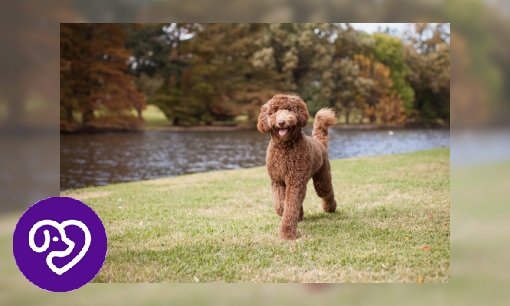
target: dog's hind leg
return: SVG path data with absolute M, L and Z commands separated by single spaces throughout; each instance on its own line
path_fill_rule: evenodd
M 285 186 L 282 181 L 282 183 L 276 182 L 277 181 L 272 181 L 271 186 L 272 184 L 273 205 L 276 212 L 280 217 L 282 216 L 284 211 L 285 191 Z
M 324 211 L 329 212 L 335 212 L 337 204 L 334 198 L 334 192 L 333 190 L 331 173 L 329 161 L 327 159 L 324 164 L 313 176 L 313 181 L 316 192 L 318 196 L 322 198 L 322 207 Z

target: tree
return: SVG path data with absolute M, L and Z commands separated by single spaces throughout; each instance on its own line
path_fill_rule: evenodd
M 450 53 L 449 34 L 444 36 L 443 27 L 439 26 L 432 26 L 425 24 L 416 24 L 415 28 L 416 34 L 410 35 L 408 39 L 411 43 L 405 47 L 405 58 L 407 66 L 410 67 L 411 71 L 407 78 L 413 88 L 415 95 L 413 119 L 428 122 L 433 122 L 438 119 L 449 121 L 450 113 Z M 429 37 L 424 34 L 429 32 Z
M 147 103 L 157 105 L 163 112 L 167 118 L 177 124 L 195 124 L 203 112 L 201 106 L 190 102 L 183 94 L 182 83 L 186 72 L 190 70 L 190 53 L 186 52 L 186 46 L 188 38 L 193 36 L 199 25 L 195 24 L 180 24 L 176 23 L 166 24 L 155 23 L 157 24 L 133 25 L 125 25 L 129 38 L 125 43 L 127 48 L 133 49 L 133 56 L 129 61 L 130 73 L 137 76 L 140 91 L 147 90 L 141 87 L 149 84 L 148 79 L 162 80 L 158 89 L 152 88 Z
M 158 89 L 162 86 L 164 82 L 161 76 L 157 75 L 151 77 L 144 73 L 142 73 L 137 77 L 135 78 L 135 82 L 138 89 L 140 93 L 144 95 L 146 101 L 152 98 Z
M 374 58 L 389 68 L 393 84 L 391 88 L 392 92 L 400 96 L 403 101 L 407 114 L 411 113 L 413 107 L 414 97 L 414 91 L 405 78 L 411 73 L 405 62 L 403 47 L 403 44 L 400 38 L 388 35 L 384 33 L 374 33 L 372 36 L 375 41 L 375 47 L 373 51 Z
M 329 101 L 329 105 L 334 107 L 338 110 L 342 110 L 344 112 L 347 124 L 350 124 L 350 114 L 355 109 L 363 110 L 365 106 L 365 99 L 369 97 L 373 84 L 373 80 L 361 76 L 359 67 L 350 59 L 341 59 L 337 58 L 331 65 L 331 74 L 330 78 L 331 84 L 327 91 L 327 96 Z
M 130 112 L 133 108 L 142 109 L 146 106 L 142 96 L 136 89 L 133 76 L 126 74 L 126 66 L 131 53 L 123 46 L 126 38 L 124 29 L 119 24 L 61 24 L 61 120 L 64 125 L 74 125 L 74 112 L 81 113 L 81 123 L 83 128 L 97 128 L 103 126 L 126 129 L 133 128 L 135 121 Z
M 332 24 L 306 23 L 308 24 L 270 24 L 266 27 L 257 43 L 260 48 L 253 54 L 253 64 L 257 67 L 271 69 L 279 74 L 285 91 L 298 94 L 306 101 L 315 104 L 321 104 L 321 89 L 324 82 L 330 77 L 329 68 L 334 51 L 334 47 L 331 42 L 337 26 Z
M 334 42 L 335 49 L 335 53 L 334 57 L 342 59 L 353 59 L 355 55 L 361 55 L 368 56 L 373 53 L 376 43 L 372 36 L 364 32 L 355 30 L 349 23 L 345 23 L 345 30 L 341 27 L 336 27 L 336 38 Z
M 350 122 L 350 115 L 353 110 L 359 109 L 363 112 L 365 105 L 365 101 L 368 97 L 371 91 L 373 85 L 373 81 L 360 75 L 360 71 L 359 66 L 354 63 L 354 57 L 359 54 L 370 54 L 375 44 L 372 38 L 365 33 L 354 30 L 349 24 L 345 24 L 346 29 L 339 26 L 334 28 L 336 38 L 332 44 L 334 48 L 332 59 L 330 63 L 323 73 L 323 77 L 320 83 L 321 90 L 320 91 L 322 97 L 328 101 L 327 105 L 344 112 L 346 120 L 346 124 Z
M 406 120 L 406 112 L 403 101 L 398 94 L 392 93 L 383 97 L 381 102 L 376 105 L 374 109 L 374 113 L 379 122 L 388 125 L 395 125 L 404 124 Z
M 194 98 L 205 103 L 208 113 L 216 120 L 228 120 L 242 113 L 246 114 L 252 124 L 256 121 L 260 107 L 264 103 L 279 91 L 281 82 L 277 80 L 278 75 L 269 69 L 252 65 L 252 56 L 257 48 L 255 42 L 260 36 L 263 30 L 268 25 L 254 24 L 206 24 L 196 35 L 190 45 L 190 51 L 193 55 L 193 62 L 190 74 L 191 89 L 194 94 Z
M 377 115 L 376 108 L 379 103 L 384 103 L 386 97 L 390 94 L 390 90 L 393 85 L 393 82 L 390 75 L 390 69 L 381 63 L 374 59 L 373 54 L 368 57 L 361 55 L 354 55 L 354 62 L 359 68 L 361 77 L 371 79 L 373 83 L 369 94 L 364 105 L 360 107 L 369 119 L 371 123 L 375 123 L 377 119 Z

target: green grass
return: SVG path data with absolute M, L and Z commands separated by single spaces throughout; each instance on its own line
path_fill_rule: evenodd
M 142 112 L 142 116 L 145 122 L 144 124 L 145 128 L 159 128 L 170 127 L 172 126 L 172 122 L 168 120 L 164 114 L 157 106 L 153 105 L 148 105 Z M 135 110 L 133 109 L 131 114 L 138 116 Z
M 80 199 L 91 206 L 102 219 L 107 231 L 109 247 L 106 263 L 93 282 L 420 282 L 449 282 L 449 149 L 436 149 L 407 154 L 338 160 L 331 161 L 334 187 L 338 204 L 337 212 L 332 214 L 321 212 L 320 202 L 310 182 L 304 204 L 305 218 L 298 226 L 298 240 L 291 242 L 280 240 L 277 235 L 280 218 L 273 212 L 269 179 L 264 167 L 178 176 L 169 178 L 112 185 L 62 192 L 61 196 L 70 196 Z

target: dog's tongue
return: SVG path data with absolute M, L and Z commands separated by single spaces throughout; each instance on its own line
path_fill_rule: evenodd
M 287 133 L 287 129 L 280 129 L 279 131 L 279 135 L 282 136 L 283 136 Z

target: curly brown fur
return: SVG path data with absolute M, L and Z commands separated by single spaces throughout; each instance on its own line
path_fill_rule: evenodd
M 333 111 L 326 108 L 319 111 L 316 116 L 312 134 L 313 138 L 302 133 L 302 127 L 306 126 L 309 115 L 306 105 L 299 97 L 287 95 L 276 95 L 262 106 L 258 121 L 257 127 L 260 132 L 271 134 L 271 140 L 267 150 L 266 165 L 271 181 L 274 208 L 277 214 L 282 217 L 279 233 L 280 238 L 291 240 L 296 239 L 297 223 L 303 219 L 304 210 L 302 205 L 306 192 L 307 183 L 312 177 L 316 192 L 322 199 L 323 210 L 327 212 L 334 212 L 336 208 L 331 178 L 331 174 L 327 148 L 328 136 L 328 129 L 337 122 Z

